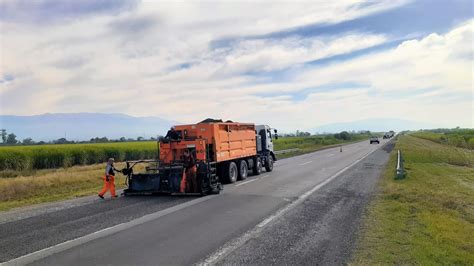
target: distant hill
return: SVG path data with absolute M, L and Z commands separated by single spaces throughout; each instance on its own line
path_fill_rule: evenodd
M 347 122 L 335 123 L 323 125 L 309 130 L 310 133 L 334 133 L 344 131 L 355 131 L 368 130 L 374 132 L 387 132 L 385 131 L 393 130 L 397 132 L 405 130 L 415 130 L 422 129 L 435 128 L 442 127 L 442 125 L 435 125 L 428 123 L 401 119 L 387 118 L 379 118 L 375 119 L 369 119 Z
M 14 133 L 19 140 L 29 137 L 36 141 L 47 141 L 65 137 L 69 140 L 88 140 L 94 137 L 106 137 L 110 139 L 119 139 L 120 137 L 131 138 L 136 138 L 140 136 L 148 138 L 166 134 L 168 129 L 177 122 L 172 121 L 156 117 L 137 117 L 121 114 L 83 113 L 47 113 L 47 114 L 28 116 L 0 115 L 0 128 L 6 129 L 8 133 Z

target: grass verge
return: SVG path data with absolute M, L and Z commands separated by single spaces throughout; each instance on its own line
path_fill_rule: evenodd
M 105 164 L 98 164 L 89 166 L 78 166 L 59 169 L 38 171 L 34 176 L 23 176 L 11 178 L 0 178 L 0 211 L 5 211 L 13 208 L 48 202 L 64 200 L 98 193 L 103 184 L 102 176 L 104 175 Z M 117 173 L 115 182 L 117 189 L 125 187 L 125 179 L 123 175 Z M 116 166 L 119 170 L 124 167 L 124 163 L 117 163 Z
M 400 149 L 404 155 L 408 177 L 403 180 L 394 180 L 394 171 L 396 163 L 396 152 L 392 153 L 391 158 L 380 184 L 379 190 L 370 204 L 363 222 L 360 238 L 353 259 L 353 264 L 362 265 L 385 264 L 412 264 L 431 265 L 435 264 L 462 265 L 474 265 L 474 196 L 474 154 L 472 150 L 457 148 L 410 136 L 400 136 L 395 149 Z

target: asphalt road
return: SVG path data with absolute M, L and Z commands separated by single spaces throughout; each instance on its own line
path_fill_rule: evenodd
M 232 185 L 226 185 L 221 195 L 200 198 L 184 197 L 130 197 L 104 201 L 93 200 L 87 203 L 45 212 L 22 219 L 0 223 L 0 262 L 27 255 L 14 262 L 22 263 L 32 261 L 37 265 L 178 265 L 198 263 L 225 264 L 338 264 L 346 262 L 354 245 L 359 219 L 368 201 L 383 167 L 388 159 L 388 145 L 381 149 L 386 140 L 379 145 L 371 145 L 366 141 L 342 147 L 344 152 L 334 148 L 278 161 L 273 172 L 260 175 Z

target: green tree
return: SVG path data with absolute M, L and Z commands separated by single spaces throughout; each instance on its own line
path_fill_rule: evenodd
M 6 129 L 1 129 L 1 134 L 2 142 L 5 143 L 6 143 L 7 137 L 7 133 Z
M 9 144 L 15 144 L 19 141 L 16 140 L 16 135 L 12 133 L 7 135 L 6 143 Z
M 351 138 L 351 134 L 346 131 L 342 131 L 342 132 L 334 134 L 334 138 L 344 140 L 350 140 Z
M 340 133 L 340 137 L 344 140 L 350 140 L 351 136 L 350 133 L 346 132 L 348 131 L 343 131 L 341 132 Z
M 56 144 L 67 144 L 68 142 L 66 138 L 60 138 L 56 140 L 53 142 Z
M 31 145 L 35 143 L 31 138 L 25 138 L 24 140 L 23 138 L 22 144 L 25 145 Z

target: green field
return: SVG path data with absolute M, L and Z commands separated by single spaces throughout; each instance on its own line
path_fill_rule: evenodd
M 436 129 L 434 130 L 426 130 L 410 133 L 412 135 L 421 138 L 437 142 L 438 143 L 459 147 L 463 148 L 474 149 L 474 129 Z
M 126 142 L 110 143 L 88 144 L 66 144 L 44 145 L 22 146 L 6 146 L 0 147 L 0 176 L 14 176 L 27 173 L 34 170 L 45 169 L 65 168 L 80 165 L 91 165 L 105 162 L 108 158 L 113 157 L 118 161 L 144 159 L 155 158 L 157 155 L 157 143 L 153 141 L 147 142 Z
M 394 180 L 394 171 L 396 163 L 396 152 L 392 153 L 391 158 L 374 199 L 369 206 L 363 225 L 356 253 L 353 259 L 353 264 L 366 265 L 411 265 L 415 264 L 424 265 L 474 265 L 474 151 L 450 145 L 441 144 L 436 141 L 427 140 L 427 136 L 416 133 L 412 135 L 400 136 L 394 150 L 400 149 L 404 155 L 407 178 L 402 180 Z

